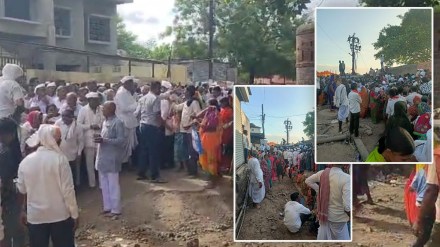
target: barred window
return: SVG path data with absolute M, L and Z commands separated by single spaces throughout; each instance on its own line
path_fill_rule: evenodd
M 89 40 L 92 41 L 105 42 L 109 42 L 111 41 L 110 36 L 110 18 L 103 17 L 97 16 L 89 16 L 89 21 L 88 25 L 89 29 L 88 31 L 89 35 Z
M 54 12 L 55 26 L 56 35 L 61 36 L 70 36 L 71 34 L 71 15 L 70 10 L 62 8 L 55 8 Z

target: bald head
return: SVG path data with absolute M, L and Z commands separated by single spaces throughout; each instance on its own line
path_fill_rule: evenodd
M 103 108 L 103 114 L 106 118 L 113 117 L 115 115 L 116 107 L 115 103 L 112 101 L 108 101 L 104 103 Z
M 77 94 L 72 92 L 70 93 L 68 93 L 66 97 L 66 102 L 69 107 L 73 109 L 75 109 L 77 104 Z

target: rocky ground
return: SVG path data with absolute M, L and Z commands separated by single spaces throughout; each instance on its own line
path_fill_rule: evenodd
M 374 181 L 370 182 L 370 189 L 375 205 L 362 204 L 364 205 L 356 214 L 354 218 L 353 229 L 354 242 L 360 246 L 410 246 L 415 240 L 408 222 L 405 211 L 404 200 L 404 188 L 407 178 L 402 176 L 392 175 L 385 178 L 380 178 L 384 182 Z
M 199 246 L 194 244 L 198 242 L 200 246 L 228 246 L 232 241 L 232 201 L 233 196 L 231 178 L 224 178 L 219 187 L 213 190 L 205 190 L 206 181 L 199 179 L 188 179 L 183 174 L 175 172 L 168 172 L 163 175 L 170 183 L 157 185 L 136 181 L 134 175 L 130 173 L 122 173 L 121 180 L 123 215 L 119 220 L 112 220 L 99 215 L 101 208 L 101 195 L 98 189 L 92 191 L 88 190 L 78 193 L 78 203 L 80 207 L 80 222 L 81 226 L 77 234 L 78 246 L 126 247 L 175 246 Z
M 356 147 L 353 143 L 347 144 L 342 140 L 317 145 L 317 162 L 356 162 L 357 155 L 357 151 Z M 339 130 L 337 118 L 337 111 L 331 112 L 328 108 L 328 106 L 319 106 L 317 114 L 317 138 L 326 138 L 339 135 Z M 368 152 L 371 152 L 376 146 L 379 139 L 385 128 L 385 124 L 383 122 L 378 124 L 373 124 L 370 118 L 366 118 L 364 119 L 360 119 L 360 127 L 359 131 L 360 137 Z M 349 124 L 344 122 L 343 125 L 343 134 L 349 134 Z
M 290 194 L 298 190 L 295 186 L 293 180 L 286 177 L 282 180 L 273 182 L 273 188 L 268 192 L 266 197 L 261 204 L 259 209 L 252 207 L 247 208 L 244 220 L 242 224 L 242 228 L 240 232 L 239 239 L 244 240 L 313 240 L 317 237 L 311 234 L 308 232 L 309 222 L 307 222 L 299 233 L 293 234 L 289 232 L 283 223 L 283 216 L 280 216 L 280 213 L 284 213 L 284 207 L 287 202 L 290 201 Z

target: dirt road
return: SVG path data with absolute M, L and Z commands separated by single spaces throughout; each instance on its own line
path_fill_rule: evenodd
M 279 215 L 284 212 L 284 207 L 287 202 L 290 201 L 290 194 L 297 191 L 292 179 L 291 181 L 287 176 L 282 180 L 273 182 L 273 187 L 261 204 L 261 208 L 258 209 L 251 207 L 247 209 L 240 234 L 239 239 L 246 240 L 313 240 L 317 238 L 308 232 L 309 222 L 307 222 L 299 233 L 293 234 L 289 232 L 283 223 L 283 217 Z
M 201 246 L 222 246 L 232 242 L 232 185 L 230 179 L 224 178 L 219 187 L 213 190 L 205 190 L 206 181 L 199 179 L 188 179 L 182 173 L 172 172 L 167 172 L 163 175 L 171 183 L 157 185 L 136 181 L 134 174 L 124 172 L 121 176 L 121 182 L 123 214 L 121 218 L 115 221 L 99 216 L 101 209 L 101 195 L 98 189 L 92 191 L 87 190 L 78 194 L 78 203 L 80 207 L 80 220 L 81 227 L 77 234 L 78 246 L 111 246 L 136 246 L 140 247 L 161 246 L 187 246 L 187 242 L 198 239 Z
M 344 141 L 336 141 L 317 145 L 317 162 L 356 162 L 357 154 L 357 150 L 355 144 L 345 144 Z M 337 119 L 337 111 L 331 112 L 327 106 L 319 106 L 317 114 L 317 138 L 325 138 L 339 135 L 339 129 Z M 359 131 L 360 137 L 368 152 L 371 152 L 376 146 L 379 139 L 385 128 L 385 123 L 372 124 L 370 117 L 364 119 L 360 119 L 360 127 Z M 344 121 L 342 128 L 344 134 L 349 133 L 349 124 Z
M 377 182 L 377 181 L 370 182 L 370 189 L 375 205 L 363 204 L 363 208 L 358 212 L 354 218 L 353 230 L 354 240 L 359 244 L 366 246 L 410 246 L 415 240 L 410 227 L 406 216 L 403 195 L 404 197 L 404 185 L 406 178 L 400 176 L 395 179 L 397 182 L 393 184 Z

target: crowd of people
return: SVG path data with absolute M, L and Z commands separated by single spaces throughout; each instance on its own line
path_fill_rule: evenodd
M 2 219 L 0 231 L 1 246 L 25 247 L 25 236 L 27 231 L 31 247 L 48 247 L 50 238 L 54 247 L 75 247 L 74 231 L 78 226 L 79 213 L 76 197 L 79 190 L 85 187 L 95 188 L 98 184 L 102 192 L 102 216 L 117 220 L 123 212 L 119 176 L 123 169 L 136 170 L 138 180 L 147 180 L 152 183 L 168 183 L 161 170 L 175 168 L 180 172 L 187 171 L 188 176 L 196 178 L 200 173 L 199 166 L 210 177 L 207 189 L 216 187 L 219 177 L 231 171 L 233 151 L 233 127 L 232 89 L 215 83 L 204 83 L 197 87 L 191 84 L 183 86 L 164 81 L 152 81 L 146 84 L 131 76 L 126 76 L 118 82 L 101 84 L 93 80 L 80 84 L 60 81 L 40 83 L 37 77 L 25 81 L 22 68 L 14 64 L 5 64 L 0 79 L 0 164 Z
M 293 159 L 293 151 L 287 148 L 283 150 L 261 152 L 254 149 L 249 150 L 248 157 L 248 165 L 250 169 L 249 195 L 256 208 L 259 209 L 267 194 L 271 193 L 272 188 L 286 179 L 290 180 L 292 185 L 296 184 L 297 191 L 290 195 L 290 201 L 286 203 L 283 215 L 284 216 L 283 223 L 288 230 L 292 233 L 298 233 L 304 225 L 306 221 L 310 221 L 311 225 L 309 231 L 317 236 L 317 240 L 349 240 L 349 225 L 351 209 L 351 200 L 349 166 L 345 165 L 317 165 L 307 166 L 302 162 L 297 162 L 297 159 Z M 307 177 L 309 173 L 314 173 Z
M 383 73 L 359 76 L 344 76 L 332 75 L 328 77 L 322 77 L 318 79 L 318 105 L 328 105 L 330 111 L 336 111 L 340 134 L 344 133 L 343 122 L 349 123 L 348 131 L 350 135 L 346 142 L 351 142 L 353 138 L 359 138 L 360 118 L 370 117 L 372 124 L 385 123 L 385 129 L 384 133 L 378 133 L 380 137 L 378 144 L 374 150 L 367 150 L 371 152 L 365 160 L 359 160 L 367 162 L 431 162 L 432 150 L 431 142 L 432 138 L 432 85 L 431 74 L 424 70 L 420 70 L 415 74 L 407 74 L 398 76 Z

